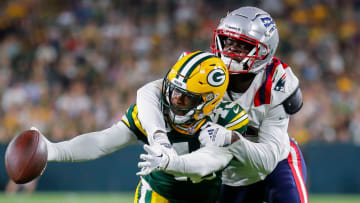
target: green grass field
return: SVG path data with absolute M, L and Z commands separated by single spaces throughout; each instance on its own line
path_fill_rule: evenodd
M 72 193 L 37 193 L 30 195 L 23 194 L 9 195 L 5 195 L 4 193 L 0 193 L 0 203 L 133 203 L 133 193 L 91 193 L 93 194 L 85 193 Z M 311 195 L 309 202 L 312 203 L 360 203 L 360 195 Z

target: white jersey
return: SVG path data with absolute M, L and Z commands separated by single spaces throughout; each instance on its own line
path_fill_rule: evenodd
M 225 100 L 233 100 L 241 105 L 247 112 L 249 117 L 248 132 L 244 137 L 251 142 L 239 141 L 230 146 L 229 149 L 232 153 L 241 162 L 232 161 L 229 167 L 226 168 L 223 173 L 223 183 L 232 186 L 248 185 L 264 179 L 276 166 L 278 162 L 287 158 L 290 148 L 289 138 L 287 132 L 289 120 L 289 116 L 285 111 L 282 102 L 287 98 L 295 91 L 299 84 L 298 79 L 287 65 L 282 63 L 279 59 L 273 57 L 273 63 L 269 65 L 266 69 L 256 75 L 253 82 L 246 92 L 242 94 L 230 93 L 224 97 Z
M 227 148 L 235 158 L 223 172 L 223 183 L 232 186 L 237 186 L 248 185 L 264 179 L 276 166 L 280 161 L 286 159 L 290 150 L 290 145 L 287 131 L 289 120 L 289 116 L 285 111 L 282 102 L 292 94 L 298 86 L 299 82 L 297 78 L 286 64 L 282 64 L 279 59 L 274 58 L 272 63 L 264 70 L 256 75 L 251 85 L 245 93 L 227 95 L 223 98 L 230 101 L 232 97 L 238 103 L 247 111 L 249 118 L 249 133 L 239 140 L 228 147 Z M 138 112 L 138 116 L 149 135 L 159 130 L 164 130 L 163 119 L 160 109 L 160 96 L 161 81 L 156 81 L 146 85 L 138 90 L 137 98 Z M 190 154 L 181 158 L 181 166 L 178 172 L 182 172 L 188 174 L 209 174 L 210 172 L 222 169 L 223 163 L 229 156 L 223 151 L 215 147 L 206 151 L 213 150 L 213 154 L 219 154 L 224 153 L 224 160 L 220 161 L 218 157 L 211 156 L 209 152 L 205 153 L 201 152 Z M 197 162 L 202 159 L 201 166 Z

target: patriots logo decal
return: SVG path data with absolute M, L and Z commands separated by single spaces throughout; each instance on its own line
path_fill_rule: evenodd
M 285 92 L 285 84 L 286 74 L 284 73 L 279 79 L 276 84 L 274 88 L 275 91 L 278 91 Z

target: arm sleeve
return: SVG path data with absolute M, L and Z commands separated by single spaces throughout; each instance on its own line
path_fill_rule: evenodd
M 269 174 L 277 166 L 278 162 L 286 158 L 289 152 L 290 145 L 288 136 L 287 131 L 289 120 L 289 116 L 285 112 L 281 105 L 279 105 L 269 110 L 266 116 L 260 126 L 258 134 L 259 138 L 258 143 L 252 142 L 248 140 L 241 136 L 240 140 L 236 141 L 236 142 L 229 146 L 229 151 L 233 154 L 235 158 L 246 166 L 265 174 Z
M 231 153 L 227 149 L 223 147 L 207 146 L 188 154 L 183 155 L 179 156 L 170 157 L 170 161 L 166 170 L 167 172 L 176 176 L 185 176 L 196 179 L 200 179 L 205 176 L 217 171 L 221 170 L 227 166 L 233 157 Z
M 153 134 L 158 131 L 166 132 L 165 122 L 164 119 L 163 114 L 161 110 L 161 95 L 162 79 L 160 79 L 147 84 L 141 88 L 137 92 L 137 97 L 136 102 L 138 110 L 138 117 L 143 127 L 149 136 L 155 135 Z
M 118 122 L 109 128 L 101 131 L 93 132 L 80 135 L 70 140 L 57 143 L 47 143 L 48 151 L 48 161 L 68 162 L 75 161 L 83 161 L 95 159 L 115 151 L 136 142 L 137 138 L 134 133 L 130 131 L 128 127 L 122 122 Z

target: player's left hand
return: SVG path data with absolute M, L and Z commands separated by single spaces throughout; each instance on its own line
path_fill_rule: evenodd
M 155 144 L 150 146 L 148 145 L 144 145 L 144 150 L 148 153 L 146 154 L 141 154 L 140 157 L 143 161 L 138 163 L 138 167 L 142 169 L 135 175 L 141 176 L 144 176 L 149 174 L 152 172 L 161 170 L 165 170 L 169 162 L 170 154 L 171 152 L 163 146 L 159 144 Z
M 232 136 L 232 131 L 227 129 L 224 127 L 215 123 L 209 122 L 208 121 L 201 129 L 200 135 L 199 136 L 199 140 L 202 146 L 216 146 L 221 147 L 226 146 L 231 144 Z

